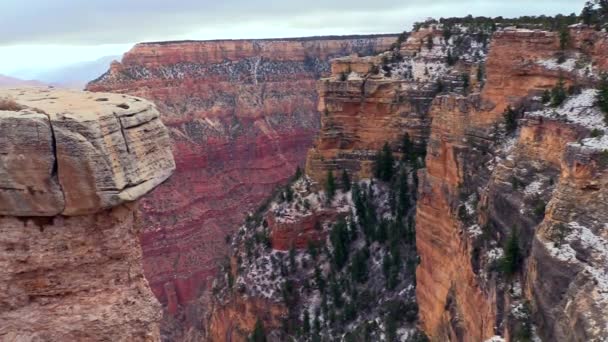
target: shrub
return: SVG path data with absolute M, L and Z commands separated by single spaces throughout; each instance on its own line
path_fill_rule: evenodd
M 7 111 L 19 111 L 25 108 L 14 101 L 13 99 L 9 98 L 3 98 L 1 99 L 0 100 L 0 110 Z
M 344 72 L 343 71 L 340 75 L 340 78 L 339 78 L 341 82 L 344 82 L 348 80 L 348 74 Z
M 604 131 L 596 128 L 595 128 L 591 131 L 590 136 L 591 138 L 595 138 L 600 137 L 604 135 Z

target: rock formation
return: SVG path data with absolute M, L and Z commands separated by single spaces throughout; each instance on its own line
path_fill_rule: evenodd
M 88 85 L 88 90 L 127 93 L 154 101 L 162 114 L 162 120 L 170 129 L 177 166 L 177 174 L 143 201 L 142 208 L 146 228 L 141 238 L 144 255 L 144 270 L 157 298 L 181 318 L 198 327 L 201 315 L 195 311 L 202 306 L 196 302 L 200 293 L 210 286 L 210 281 L 227 250 L 225 240 L 251 211 L 269 195 L 273 189 L 293 175 L 297 165 L 303 166 L 307 150 L 319 128 L 319 115 L 316 109 L 317 96 L 315 85 L 318 78 L 329 73 L 329 58 L 357 53 L 363 55 L 375 54 L 387 50 L 397 36 L 360 36 L 269 40 L 146 43 L 137 45 L 125 55 L 121 63 L 115 62 L 108 72 Z M 177 311 L 184 313 L 189 317 L 182 317 Z
M 399 136 L 406 132 L 414 145 L 423 146 L 424 151 L 409 148 L 417 157 L 426 155 L 424 169 L 420 170 L 416 213 L 416 244 L 420 258 L 416 276 L 416 290 L 421 325 L 431 339 L 459 341 L 534 338 L 551 341 L 599 341 L 606 337 L 605 270 L 605 160 L 608 146 L 603 135 L 608 129 L 595 103 L 595 87 L 600 73 L 607 70 L 608 54 L 597 49 L 607 45 L 608 34 L 578 25 L 569 28 L 568 40 L 560 46 L 559 32 L 508 28 L 497 31 L 485 42 L 473 33 L 447 38 L 439 25 L 415 32 L 395 51 L 376 57 L 339 59 L 334 62 L 332 77 L 318 82 L 322 128 L 314 148 L 309 151 L 306 172 L 320 184 L 324 184 L 328 170 L 346 170 L 357 178 L 370 178 L 379 148 L 387 141 L 394 153 L 409 158 Z M 566 101 L 550 104 L 556 96 L 561 90 Z M 468 35 L 470 49 L 462 49 Z
M 54 341 L 158 341 L 161 310 L 143 274 L 141 249 L 137 238 L 141 223 L 138 217 L 136 201 L 168 178 L 175 168 L 171 152 L 168 132 L 160 120 L 158 111 L 150 102 L 126 95 L 64 91 L 47 88 L 5 89 L 0 94 L 3 99 L 0 109 L 0 244 L 0 267 L 4 270 L 0 276 L 0 339 L 7 341 L 49 340 Z

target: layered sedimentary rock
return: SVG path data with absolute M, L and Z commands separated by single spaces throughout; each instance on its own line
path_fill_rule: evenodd
M 38 340 L 123 341 L 159 341 L 160 306 L 154 297 L 143 274 L 141 249 L 138 238 L 140 226 L 135 201 L 167 179 L 175 168 L 167 130 L 160 121 L 158 112 L 150 102 L 125 95 L 77 92 L 37 88 L 3 90 L 0 97 L 8 98 L 0 110 L 0 264 L 3 270 L 0 279 L 0 339 L 8 341 Z
M 400 136 L 407 133 L 417 145 L 426 147 L 425 169 L 420 171 L 416 220 L 416 243 L 420 257 L 416 287 L 420 324 L 433 340 L 482 341 L 497 336 L 512 340 L 538 337 L 544 340 L 575 341 L 600 340 L 608 334 L 605 330 L 605 238 L 604 163 L 608 147 L 601 133 L 608 130 L 595 103 L 595 87 L 599 74 L 606 69 L 607 54 L 599 49 L 608 42 L 607 34 L 582 26 L 572 27 L 562 50 L 558 32 L 509 28 L 496 31 L 487 42 L 471 40 L 470 49 L 463 49 L 462 38 L 446 38 L 439 25 L 413 33 L 398 49 L 403 61 L 395 61 L 395 52 L 374 57 L 337 59 L 332 65 L 333 77 L 318 82 L 322 128 L 314 148 L 309 151 L 306 172 L 322 185 L 328 172 L 346 170 L 355 177 L 366 178 L 371 175 L 377 151 L 387 141 L 394 152 L 401 153 Z M 570 96 L 562 105 L 542 103 L 543 92 L 556 88 L 561 79 L 565 90 L 570 88 Z M 505 257 L 508 241 L 515 241 L 520 251 L 510 270 Z M 446 62 L 448 52 L 459 59 L 453 66 Z M 517 129 L 506 124 L 509 120 L 520 125 Z
M 192 301 L 210 284 L 209 279 L 215 274 L 217 261 L 226 253 L 225 237 L 239 226 L 248 211 L 253 210 L 277 185 L 286 181 L 299 165 L 303 165 L 305 156 L 319 127 L 319 115 L 316 109 L 317 95 L 315 89 L 316 80 L 330 71 L 328 59 L 355 53 L 365 55 L 378 53 L 387 49 L 396 40 L 395 36 L 364 36 L 267 40 L 148 43 L 137 45 L 125 55 L 121 63 L 115 62 L 108 72 L 88 85 L 89 90 L 128 93 L 144 97 L 156 103 L 171 134 L 177 165 L 176 175 L 167 183 L 154 192 L 142 205 L 146 227 L 141 239 L 144 252 L 145 272 L 159 300 L 170 306 L 183 306 Z M 167 303 L 174 297 L 178 303 Z
M 467 96 L 447 95 L 435 99 L 431 112 L 433 122 L 427 151 L 426 170 L 422 174 L 417 212 L 417 246 L 422 260 L 417 272 L 417 296 L 421 311 L 421 322 L 429 335 L 441 339 L 476 341 L 499 335 L 515 340 L 521 334 L 537 334 L 546 340 L 587 340 L 601 335 L 602 313 L 590 310 L 592 318 L 580 319 L 589 297 L 575 295 L 583 289 L 571 284 L 568 291 L 565 276 L 561 283 L 550 280 L 552 274 L 559 278 L 559 260 L 542 252 L 538 242 L 550 224 L 543 222 L 546 202 L 548 217 L 563 197 L 573 199 L 578 196 L 560 184 L 567 181 L 564 155 L 573 154 L 568 144 L 587 136 L 593 127 L 603 129 L 600 113 L 590 111 L 580 112 L 580 108 L 592 108 L 594 101 L 588 90 L 564 107 L 552 111 L 557 115 L 528 116 L 514 136 L 500 134 L 507 107 L 517 108 L 519 113 L 541 109 L 540 94 L 557 84 L 561 76 L 567 82 L 591 88 L 598 69 L 607 58 L 602 54 L 576 47 L 581 35 L 589 35 L 591 30 L 572 29 L 572 47 L 560 52 L 557 33 L 522 30 L 504 30 L 494 34 L 486 64 L 487 78 L 482 93 Z M 526 258 L 516 276 L 501 273 L 503 245 L 514 234 Z M 607 36 L 595 33 L 595 44 L 603 45 Z M 565 63 L 555 62 L 559 53 L 568 56 Z M 576 270 L 567 281 L 574 281 Z M 567 332 L 566 326 L 579 329 Z

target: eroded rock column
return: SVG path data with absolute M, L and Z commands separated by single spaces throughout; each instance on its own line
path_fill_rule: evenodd
M 160 304 L 155 299 L 143 274 L 138 232 L 137 200 L 169 177 L 175 168 L 167 130 L 161 122 L 156 108 L 149 102 L 130 96 L 36 88 L 3 90 L 0 97 L 10 99 L 11 105 L 0 110 L 0 230 L 0 341 L 159 341 Z

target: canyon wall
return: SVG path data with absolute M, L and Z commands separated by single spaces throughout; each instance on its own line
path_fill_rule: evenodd
M 420 170 L 416 214 L 416 244 L 420 258 L 416 276 L 416 294 L 419 307 L 419 323 L 432 340 L 481 341 L 494 338 L 512 340 L 539 338 L 543 340 L 598 341 L 608 335 L 605 329 L 605 243 L 604 161 L 608 148 L 602 135 L 608 131 L 601 112 L 595 105 L 596 87 L 600 74 L 607 69 L 607 33 L 579 25 L 568 28 L 569 36 L 561 48 L 559 32 L 506 28 L 489 34 L 485 42 L 474 30 L 457 37 L 443 34 L 441 24 L 413 33 L 396 51 L 369 58 L 342 58 L 334 61 L 332 77 L 318 82 L 322 128 L 317 141 L 308 154 L 306 173 L 319 184 L 324 184 L 331 169 L 337 176 L 344 169 L 355 178 L 372 177 L 377 153 L 385 142 L 398 157 L 408 158 L 408 152 L 401 144 L 401 138 L 406 132 L 414 146 L 422 146 L 426 152 L 413 150 L 415 157 L 425 157 L 424 168 Z M 558 86 L 561 79 L 566 101 L 552 105 L 542 98 Z M 515 128 L 507 125 L 509 114 Z
M 546 206 L 548 218 L 565 196 L 574 200 L 577 195 L 568 191 L 567 169 L 564 156 L 575 159 L 584 158 L 573 151 L 568 145 L 588 136 L 593 128 L 605 130 L 601 113 L 594 106 L 594 90 L 585 90 L 556 109 L 547 109 L 541 102 L 541 95 L 556 85 L 560 79 L 582 88 L 592 88 L 607 56 L 589 47 L 605 45 L 607 34 L 577 27 L 570 30 L 571 40 L 564 50 L 560 49 L 558 34 L 553 32 L 508 29 L 494 34 L 485 66 L 487 77 L 482 91 L 465 96 L 450 94 L 436 97 L 430 113 L 433 122 L 427 150 L 426 170 L 421 173 L 420 198 L 417 210 L 417 245 L 421 260 L 417 273 L 417 297 L 421 312 L 421 323 L 429 335 L 440 340 L 477 341 L 500 335 L 516 341 L 522 334 L 537 335 L 544 340 L 591 340 L 607 334 L 600 328 L 602 303 L 589 312 L 592 318 L 580 318 L 588 298 L 576 297 L 581 288 L 566 283 L 575 281 L 577 270 L 557 284 L 549 275 L 559 273 L 559 261 L 545 253 L 538 241 L 543 241 L 549 218 L 544 219 Z M 518 270 L 513 274 L 504 271 L 506 244 L 513 236 L 525 260 L 513 261 Z M 504 133 L 507 107 L 513 108 L 513 115 L 523 115 L 518 132 Z M 573 220 L 577 211 L 571 206 L 563 221 Z M 601 204 L 597 202 L 592 210 L 602 213 Z M 601 237 L 600 219 L 594 232 Z M 578 331 L 567 331 L 563 326 L 578 327 Z M 564 62 L 556 62 L 560 54 L 564 54 Z M 600 279 L 605 272 L 596 267 Z M 560 303 L 575 304 L 568 308 Z M 595 291 L 601 292 L 602 282 Z
M 163 122 L 169 127 L 177 168 L 175 176 L 145 199 L 141 205 L 145 228 L 141 236 L 145 273 L 157 298 L 179 319 L 200 329 L 203 303 L 198 302 L 199 295 L 208 289 L 217 270 L 217 263 L 226 255 L 227 247 L 225 240 L 251 211 L 265 199 L 277 185 L 284 183 L 305 160 L 306 152 L 319 128 L 319 115 L 316 110 L 317 96 L 315 88 L 317 79 L 330 71 L 329 58 L 353 54 L 370 55 L 387 50 L 396 39 L 393 35 L 377 36 L 330 37 L 274 40 L 244 40 L 226 41 L 145 43 L 137 45 L 125 55 L 121 63 L 115 62 L 107 73 L 88 85 L 89 90 L 128 93 L 154 101 L 162 114 Z
M 136 201 L 168 178 L 175 169 L 168 132 L 160 120 L 158 112 L 150 102 L 125 95 L 77 92 L 38 88 L 2 90 L 0 97 L 6 98 L 0 111 L 0 263 L 3 271 L 0 277 L 0 339 L 4 341 L 62 340 L 95 341 L 160 341 L 161 306 L 154 297 L 144 276 L 138 234 L 141 226 Z

